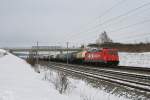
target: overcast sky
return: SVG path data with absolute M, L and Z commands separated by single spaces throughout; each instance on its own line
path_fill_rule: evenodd
M 105 30 L 112 39 L 117 42 L 133 42 L 146 41 L 150 41 L 150 7 L 149 0 L 0 0 L 0 46 L 19 46 L 34 45 L 35 41 L 39 41 L 41 45 L 47 45 L 54 44 L 60 45 L 64 44 L 68 41 L 72 45 L 76 45 L 89 43 L 95 42 L 99 34 Z M 123 14 L 131 10 L 144 4 L 148 4 L 142 8 L 125 15 L 116 19 L 110 20 L 115 17 Z

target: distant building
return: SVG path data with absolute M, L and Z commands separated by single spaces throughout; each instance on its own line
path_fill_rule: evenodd
M 105 32 L 101 33 L 96 41 L 96 44 L 101 44 L 108 43 L 112 43 L 113 42 L 108 36 L 106 32 L 104 31 Z

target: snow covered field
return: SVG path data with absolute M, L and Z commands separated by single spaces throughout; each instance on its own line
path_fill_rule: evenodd
M 149 67 L 150 69 L 150 52 L 138 53 L 134 53 L 120 52 L 119 55 L 120 62 L 119 65 L 124 66 L 128 66 L 143 67 Z
M 33 68 L 23 60 L 15 56 L 8 53 L 6 54 L 8 55 L 4 55 L 4 52 L 1 50 L 0 65 L 0 100 L 125 100 L 125 98 L 114 95 L 98 89 L 92 87 L 87 84 L 81 80 L 73 80 L 69 79 L 72 84 L 74 90 L 75 91 L 70 93 L 72 94 L 62 94 L 56 89 L 52 83 L 43 80 L 45 74 L 40 74 L 35 72 Z

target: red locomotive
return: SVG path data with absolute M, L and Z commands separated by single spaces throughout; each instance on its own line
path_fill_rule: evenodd
M 97 64 L 112 65 L 118 65 L 119 61 L 118 51 L 119 50 L 115 49 L 104 48 L 100 50 L 96 50 L 88 51 L 85 55 L 85 57 L 84 62 L 87 63 Z

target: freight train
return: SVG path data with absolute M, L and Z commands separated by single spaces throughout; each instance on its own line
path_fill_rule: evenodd
M 73 64 L 83 64 L 98 65 L 98 66 L 105 65 L 113 65 L 117 66 L 119 62 L 118 50 L 114 48 L 103 48 L 101 49 L 85 50 L 83 50 L 79 52 L 75 52 L 62 54 L 58 54 L 55 56 L 51 56 L 50 59 L 51 61 L 62 62 L 67 62 Z

